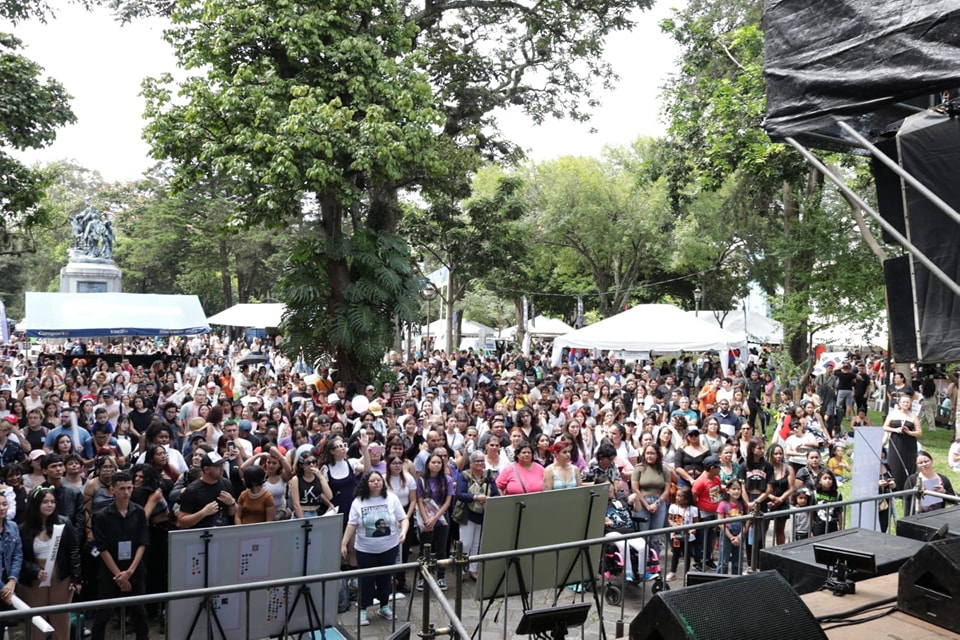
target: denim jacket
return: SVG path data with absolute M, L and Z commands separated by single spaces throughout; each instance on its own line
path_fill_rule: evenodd
M 4 582 L 12 577 L 19 581 L 23 560 L 23 552 L 18 528 L 14 523 L 7 521 L 0 521 L 0 556 L 2 556 L 2 565 L 0 565 L 3 575 L 0 577 Z

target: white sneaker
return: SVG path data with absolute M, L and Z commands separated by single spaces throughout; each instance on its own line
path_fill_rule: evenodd
M 369 626 L 368 614 L 366 610 L 360 610 L 360 619 L 359 626 Z
M 385 620 L 390 621 L 395 620 L 395 615 L 392 611 L 389 605 L 385 605 L 380 608 L 378 612 L 379 616 Z

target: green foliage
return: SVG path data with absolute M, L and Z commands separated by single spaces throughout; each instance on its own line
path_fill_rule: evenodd
M 318 354 L 328 350 L 335 355 L 341 376 L 348 380 L 369 381 L 378 377 L 379 362 L 393 342 L 395 326 L 390 320 L 395 317 L 402 322 L 414 322 L 418 313 L 416 283 L 404 240 L 395 234 L 363 230 L 335 240 L 320 241 L 318 234 L 306 232 L 298 236 L 280 281 L 280 294 L 287 303 L 288 313 L 284 319 L 285 347 L 289 353 Z M 349 279 L 340 297 L 335 298 L 330 284 L 342 263 L 349 269 Z M 355 366 L 353 370 L 344 371 L 343 366 Z
M 19 53 L 22 47 L 21 41 L 8 33 L 0 33 L 0 76 L 3 86 L 0 96 L 0 174 L 3 178 L 0 182 L 0 252 L 18 255 L 38 250 L 32 229 L 48 222 L 50 212 L 40 204 L 48 182 L 41 171 L 24 165 L 9 154 L 10 149 L 20 150 L 43 147 L 54 140 L 57 128 L 76 121 L 68 103 L 69 97 L 62 85 L 54 80 L 42 77 L 42 68 Z M 0 15 L 14 21 L 46 13 L 45 5 L 25 2 L 0 2 Z
M 762 3 L 757 0 L 692 0 L 663 25 L 682 47 L 681 71 L 665 89 L 670 137 L 663 153 L 672 204 L 678 219 L 679 262 L 700 270 L 707 302 L 716 305 L 742 294 L 745 282 L 755 281 L 774 299 L 774 316 L 783 321 L 793 362 L 806 359 L 808 331 L 837 321 L 877 316 L 882 304 L 882 278 L 878 262 L 868 250 L 850 215 L 849 207 L 830 190 L 824 190 L 822 176 L 807 168 L 798 154 L 784 145 L 772 143 L 760 128 L 766 102 L 762 71 L 763 35 L 760 26 Z
M 597 291 L 601 316 L 608 317 L 618 312 L 629 302 L 636 300 L 654 300 L 657 293 L 641 286 L 645 280 L 658 280 L 670 251 L 673 220 L 668 203 L 665 180 L 644 180 L 649 174 L 633 174 L 628 169 L 643 166 L 644 155 L 652 152 L 652 145 L 640 144 L 627 151 L 610 152 L 604 160 L 568 156 L 532 167 L 527 194 L 530 213 L 527 222 L 533 240 L 556 252 L 558 267 L 562 264 L 573 265 L 575 270 L 590 277 L 592 287 Z

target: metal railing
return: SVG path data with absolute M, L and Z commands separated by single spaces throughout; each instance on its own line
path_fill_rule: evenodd
M 462 578 L 471 562 L 482 564 L 550 553 L 558 557 L 561 551 L 609 545 L 642 538 L 645 549 L 658 549 L 660 570 L 658 579 L 636 584 L 641 596 L 630 601 L 630 606 L 640 606 L 649 594 L 664 587 L 665 566 L 672 551 L 671 534 L 680 534 L 683 540 L 681 559 L 686 567 L 688 561 L 695 561 L 687 533 L 694 532 L 701 538 L 704 531 L 739 522 L 768 535 L 772 520 L 827 508 L 822 504 L 770 513 L 756 512 L 739 517 L 571 542 L 562 544 L 467 557 L 458 541 L 450 558 L 437 561 L 428 545 L 424 545 L 422 560 L 387 567 L 343 571 L 277 580 L 270 580 L 157 594 L 149 594 L 112 599 L 33 608 L 28 611 L 0 611 L 0 623 L 12 626 L 19 624 L 29 626 L 31 616 L 94 611 L 108 608 L 120 611 L 121 634 L 125 633 L 125 609 L 134 606 L 195 598 L 211 599 L 225 593 L 243 593 L 247 612 L 253 592 L 282 586 L 291 594 L 304 585 L 318 586 L 324 596 L 329 589 L 338 590 L 342 581 L 387 573 L 415 570 L 425 581 L 418 622 L 419 636 L 428 640 L 442 636 L 465 638 L 484 635 L 484 613 L 471 633 L 463 620 L 464 587 Z M 606 597 L 609 589 L 620 589 L 623 596 L 623 573 L 616 574 L 602 565 L 596 566 L 581 558 L 578 571 L 569 578 L 572 585 L 588 584 L 592 589 L 580 591 L 581 602 L 590 596 L 597 603 L 599 620 L 598 635 L 606 638 L 605 622 L 614 622 L 616 636 L 622 636 L 628 599 L 622 596 L 615 607 Z M 923 495 L 960 503 L 959 497 L 922 490 L 922 484 L 916 489 L 828 503 L 830 509 L 888 500 L 893 511 L 893 499 L 913 497 L 915 505 Z M 508 626 L 508 618 L 515 619 L 523 610 L 512 611 L 520 599 L 508 597 L 514 588 L 507 570 L 501 594 L 496 596 L 500 606 L 493 620 L 495 625 L 502 616 L 502 630 L 497 637 L 507 637 L 515 634 Z M 325 597 L 321 597 L 320 618 L 328 628 L 337 622 L 349 627 L 357 639 L 362 637 L 359 608 L 346 615 L 326 611 Z M 555 563 L 544 569 L 531 564 L 531 571 L 554 571 L 555 585 L 551 593 L 539 594 L 547 607 L 556 605 L 565 588 Z M 740 565 L 749 572 L 760 570 L 760 549 L 768 546 L 765 539 L 761 544 L 749 544 L 749 562 L 745 548 L 741 547 Z M 439 568 L 452 572 L 452 603 L 434 577 Z M 406 619 L 410 622 L 414 611 L 414 594 L 408 600 Z M 640 558 L 636 572 L 641 577 L 647 568 L 647 558 Z M 220 638 L 219 632 L 207 621 L 207 638 Z M 485 591 L 485 572 L 481 570 L 477 588 Z M 404 622 L 398 616 L 390 625 L 391 632 Z M 290 633 L 295 638 L 303 634 L 298 628 Z M 245 635 L 228 635 L 230 639 L 250 636 L 248 630 Z M 355 625 L 346 624 L 351 617 Z M 431 606 L 435 600 L 439 610 Z M 601 552 L 600 563 L 605 561 Z

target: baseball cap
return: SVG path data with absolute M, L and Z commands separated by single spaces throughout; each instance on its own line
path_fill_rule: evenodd
M 368 407 L 369 411 L 378 417 L 383 415 L 383 411 L 380 403 L 376 402 L 371 402 Z
M 244 419 L 240 420 L 238 426 L 240 431 L 252 431 L 252 423 L 248 420 Z
M 707 470 L 713 467 L 720 467 L 720 460 L 715 456 L 709 456 L 705 458 L 703 464 L 704 470 Z
M 201 468 L 212 466 L 216 466 L 221 464 L 227 460 L 215 452 L 209 452 L 203 456 L 200 464 Z

